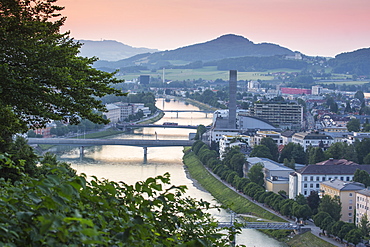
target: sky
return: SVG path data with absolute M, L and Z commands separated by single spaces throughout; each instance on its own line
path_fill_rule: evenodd
M 337 54 L 370 47 L 370 0 L 58 0 L 57 5 L 66 7 L 61 13 L 68 18 L 61 31 L 71 31 L 71 37 L 76 39 L 93 40 L 115 40 L 133 47 L 142 47 L 163 50 L 170 50 L 212 40 L 226 34 L 234 34 L 242 36 L 255 43 L 273 43 L 310 56 L 322 56 L 333 57 Z

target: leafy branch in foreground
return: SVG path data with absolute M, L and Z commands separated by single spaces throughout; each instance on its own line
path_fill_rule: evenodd
M 169 173 L 153 178 L 149 178 L 145 181 L 138 182 L 134 185 L 128 185 L 122 182 L 118 183 L 106 180 L 98 180 L 95 176 L 91 181 L 87 181 L 85 175 L 79 176 L 72 176 L 60 167 L 45 166 L 46 172 L 39 179 L 31 178 L 27 176 L 13 184 L 2 179 L 0 181 L 0 204 L 2 209 L 0 213 L 0 246 L 87 246 L 92 245 L 103 246 L 228 246 L 238 228 L 229 230 L 229 234 L 220 232 L 218 225 L 207 211 L 211 206 L 208 202 L 200 201 L 184 196 L 186 186 L 170 186 Z M 9 166 L 10 159 L 3 159 Z

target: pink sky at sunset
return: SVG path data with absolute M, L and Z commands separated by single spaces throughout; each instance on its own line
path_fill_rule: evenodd
M 59 0 L 58 5 L 66 7 L 61 14 L 68 17 L 62 31 L 71 30 L 71 36 L 77 39 L 100 40 L 115 40 L 134 47 L 140 47 L 153 48 L 161 50 L 170 50 L 185 46 L 208 41 L 225 34 L 235 34 L 243 36 L 255 43 L 267 42 L 278 44 L 289 49 L 313 56 L 334 56 L 340 53 L 370 47 L 370 0 L 185 0 L 74 0 Z

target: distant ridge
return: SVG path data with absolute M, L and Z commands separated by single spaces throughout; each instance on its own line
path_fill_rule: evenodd
M 199 61 L 207 62 L 208 61 L 215 61 L 228 58 L 247 57 L 245 56 L 256 57 L 266 57 L 280 55 L 286 55 L 290 56 L 294 55 L 294 52 L 287 48 L 274 44 L 267 43 L 255 44 L 246 38 L 232 34 L 227 34 L 210 41 L 202 43 L 191 45 L 168 51 L 162 51 L 138 56 L 113 62 L 99 61 L 94 64 L 95 67 L 114 68 L 118 68 L 138 65 L 147 66 L 153 68 L 171 64 L 171 60 L 183 61 L 189 63 Z
M 286 55 L 292 55 L 295 53 L 288 49 L 275 44 L 265 43 L 255 44 L 246 38 L 245 37 L 232 34 L 226 34 L 215 39 L 207 42 L 192 45 L 180 48 L 170 51 L 163 52 L 159 52 L 163 58 L 172 59 L 180 59 L 185 60 L 192 61 L 203 60 L 201 61 L 217 60 L 226 58 L 250 56 L 263 56 Z M 186 52 L 186 55 L 183 53 Z M 157 53 L 152 55 L 159 54 Z
M 134 56 L 138 54 L 158 52 L 159 51 L 155 49 L 143 48 L 137 48 L 126 45 L 117 41 L 111 40 L 94 41 L 90 40 L 77 40 L 84 45 L 80 48 L 80 56 L 87 57 L 92 57 L 94 56 L 99 58 L 99 60 L 115 61 L 127 58 Z

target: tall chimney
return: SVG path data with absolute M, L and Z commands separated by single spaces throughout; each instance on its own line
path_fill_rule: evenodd
M 236 127 L 236 100 L 237 80 L 237 70 L 230 70 L 229 73 L 229 119 L 228 128 L 231 129 L 235 129 Z

